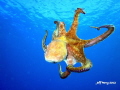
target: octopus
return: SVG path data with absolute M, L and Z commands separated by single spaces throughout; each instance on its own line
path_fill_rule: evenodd
M 98 30 L 98 31 L 102 29 L 100 28 L 107 28 L 107 31 L 101 35 L 97 37 L 91 39 L 85 40 L 79 38 L 76 34 L 79 21 L 78 22 L 80 13 L 85 14 L 85 12 L 82 8 L 78 8 L 75 11 L 73 22 L 68 32 L 66 31 L 64 22 L 58 21 L 54 21 L 55 25 L 56 23 L 56 28 L 53 33 L 52 38 L 52 40 L 49 45 L 46 45 L 46 39 L 48 35 L 48 31 L 46 29 L 46 34 L 45 34 L 43 39 L 42 40 L 42 47 L 45 53 L 45 59 L 47 62 L 56 63 L 63 61 L 65 61 L 67 66 L 66 65 L 66 70 L 63 72 L 60 64 L 58 64 L 59 70 L 59 74 L 62 79 L 66 78 L 72 73 L 70 72 L 75 72 L 79 73 L 89 71 L 93 65 L 92 66 L 92 62 L 88 59 L 86 57 L 84 53 L 84 48 L 92 46 L 102 41 L 110 35 L 115 29 L 114 25 L 104 25 L 99 27 L 95 27 L 91 26 L 91 28 L 94 28 Z M 73 66 L 77 63 L 78 63 L 82 64 L 78 67 Z

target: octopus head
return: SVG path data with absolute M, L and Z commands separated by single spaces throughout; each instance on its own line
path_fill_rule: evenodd
M 45 60 L 49 62 L 55 63 L 63 61 L 66 57 L 67 55 L 66 43 L 62 41 L 53 40 L 47 47 L 47 49 L 45 53 Z

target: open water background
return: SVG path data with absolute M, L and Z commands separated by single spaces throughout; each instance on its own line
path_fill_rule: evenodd
M 120 26 L 120 0 L 0 0 L 0 90 L 120 90 L 120 69 L 119 71 L 120 65 Z M 109 24 L 115 25 L 116 29 L 113 34 L 103 41 L 91 47 L 85 49 L 85 53 L 87 58 L 88 58 L 92 61 L 93 65 L 90 71 L 82 73 L 72 73 L 68 78 L 64 79 L 60 79 L 58 72 L 58 65 L 46 62 L 44 58 L 44 53 L 42 49 L 41 41 L 47 29 L 49 33 L 47 40 L 47 44 L 49 44 L 51 40 L 51 36 L 53 31 L 55 30 L 55 26 L 53 22 L 56 20 L 65 22 L 67 31 L 71 25 L 73 18 L 75 8 L 82 8 L 86 11 L 85 15 L 81 14 L 79 19 L 80 23 L 78 29 L 77 34 L 80 38 L 85 39 L 90 39 L 95 37 L 105 32 L 107 29 L 101 29 L 101 31 L 98 31 L 89 27 L 90 26 L 99 26 Z M 97 81 L 111 82 L 110 81 L 117 83 L 113 85 L 104 85 L 106 84 L 99 85 L 95 85 Z M 63 62 L 61 62 L 62 67 L 65 68 L 66 64 Z

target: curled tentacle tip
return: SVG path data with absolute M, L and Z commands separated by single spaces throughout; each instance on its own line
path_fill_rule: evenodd
M 96 28 L 94 29 L 100 30 L 100 28 L 98 27 L 90 26 L 92 28 Z
M 84 10 L 84 8 L 77 8 L 77 10 L 75 10 L 75 12 L 80 11 L 80 13 L 86 14 Z
M 54 21 L 54 24 L 58 24 L 58 21 Z
M 84 10 L 84 8 L 76 8 L 79 9 Z
M 97 29 L 98 30 L 100 30 L 99 26 Z

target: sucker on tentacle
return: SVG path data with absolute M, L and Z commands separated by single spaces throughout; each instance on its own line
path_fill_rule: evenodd
M 78 67 L 74 67 L 73 65 L 69 65 L 65 68 L 69 71 L 72 72 L 82 73 L 81 72 L 89 71 L 92 66 L 92 62 L 91 64 L 90 60 L 87 59 L 85 64 L 82 63 L 82 66 Z
M 45 52 L 47 48 L 46 44 L 45 44 L 47 36 L 48 36 L 48 31 L 46 29 L 46 34 L 44 36 L 42 40 L 42 47 L 44 51 Z

